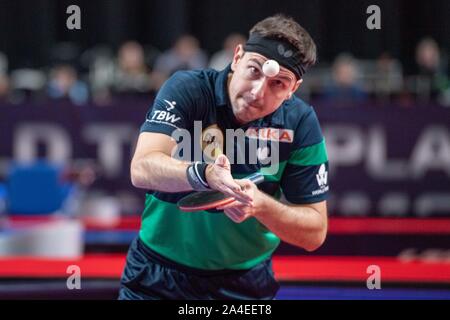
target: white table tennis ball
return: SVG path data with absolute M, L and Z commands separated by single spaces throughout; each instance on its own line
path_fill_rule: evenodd
M 263 65 L 262 69 L 264 74 L 269 77 L 272 77 L 276 76 L 279 72 L 280 71 L 280 67 L 277 61 L 273 60 L 267 60 Z

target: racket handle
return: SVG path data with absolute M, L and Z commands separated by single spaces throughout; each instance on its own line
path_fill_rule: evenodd
M 259 172 L 255 172 L 257 173 L 252 174 L 245 178 L 251 181 L 256 184 L 262 183 L 265 180 L 264 175 Z

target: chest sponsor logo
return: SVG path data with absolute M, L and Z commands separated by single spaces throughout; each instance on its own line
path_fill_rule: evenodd
M 246 130 L 245 135 L 249 138 L 254 138 L 262 140 L 279 141 L 279 142 L 292 143 L 294 136 L 293 130 L 288 129 L 268 128 L 263 128 L 251 127 Z

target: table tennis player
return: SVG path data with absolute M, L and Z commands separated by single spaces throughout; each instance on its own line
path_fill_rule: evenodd
M 293 94 L 300 88 L 307 69 L 316 63 L 316 46 L 308 32 L 292 19 L 283 15 L 274 15 L 259 22 L 250 30 L 248 41 L 235 47 L 233 61 L 223 70 L 178 71 L 167 80 L 158 93 L 142 126 L 131 165 L 131 181 L 135 187 L 147 190 L 139 236 L 130 244 L 118 299 L 274 299 L 279 288 L 272 269 L 271 257 L 281 240 L 311 252 L 319 248 L 325 240 L 327 231 L 328 161 L 324 138 L 314 109 Z M 235 199 L 231 203 L 212 209 L 183 213 L 176 203 L 189 193 L 216 189 Z M 212 162 L 194 158 L 194 151 L 189 160 L 174 157 L 174 151 L 179 143 L 174 137 L 175 132 L 182 130 L 195 136 L 194 125 L 195 121 L 201 121 L 202 129 L 201 139 L 192 141 L 192 147 L 205 148 L 213 142 Z M 226 141 L 226 130 L 240 130 L 246 134 L 244 146 Z M 261 171 L 265 181 L 257 186 L 249 180 L 241 178 Z M 266 147 L 256 149 L 256 153 L 245 152 L 255 141 Z M 277 163 L 267 163 L 263 160 L 275 152 L 279 155 Z M 231 149 L 237 158 L 245 154 L 243 162 L 227 157 Z M 250 162 L 248 158 L 256 156 L 257 161 Z

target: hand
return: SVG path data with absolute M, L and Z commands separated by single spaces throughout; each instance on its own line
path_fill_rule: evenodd
M 250 217 L 254 216 L 256 212 L 260 205 L 260 198 L 259 196 L 260 192 L 257 187 L 252 181 L 245 179 L 241 180 L 235 180 L 236 183 L 240 185 L 244 192 L 254 200 L 250 203 L 246 204 L 236 200 L 226 205 L 220 206 L 215 209 L 219 210 L 224 210 L 224 213 L 232 220 L 237 223 L 241 223 Z
M 250 204 L 253 200 L 250 195 L 246 194 L 241 188 L 240 184 L 237 183 L 238 180 L 234 180 L 231 174 L 231 168 L 230 163 L 227 157 L 222 154 L 217 157 L 214 164 L 208 166 L 205 173 L 206 179 L 208 184 L 211 189 L 219 191 L 224 193 L 230 196 L 244 204 Z

